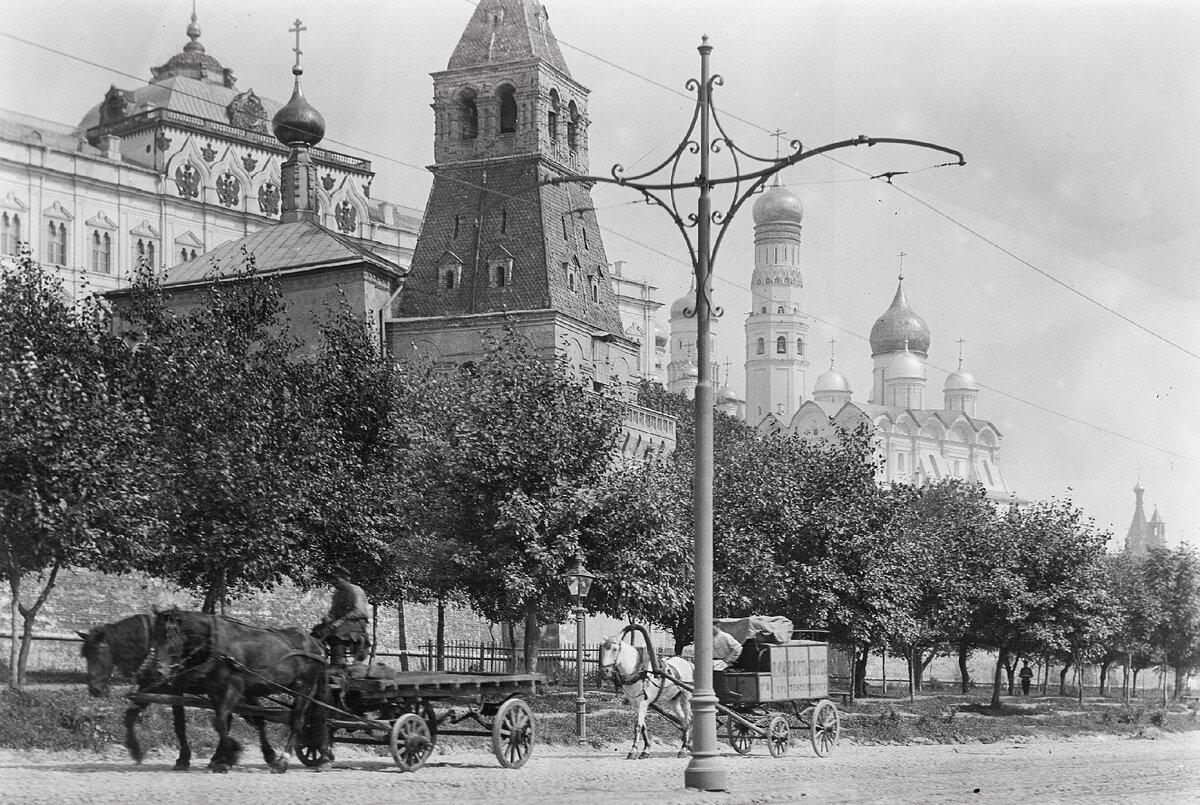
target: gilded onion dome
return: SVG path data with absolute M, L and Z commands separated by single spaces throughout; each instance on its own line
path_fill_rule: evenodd
M 944 387 L 944 391 L 979 391 L 979 386 L 973 375 L 963 370 L 960 362 L 959 368 L 947 377 Z
M 671 306 L 670 311 L 670 318 L 674 319 L 688 316 L 687 310 L 694 316 L 696 309 L 696 297 L 694 279 L 691 289 L 685 294 L 674 301 Z
M 872 356 L 908 350 L 923 358 L 927 357 L 930 344 L 930 331 L 922 317 L 915 313 L 909 305 L 904 294 L 901 279 L 890 307 L 875 321 L 870 334 L 870 341 Z
M 301 68 L 297 66 L 292 69 L 296 77 L 293 93 L 289 101 L 275 115 L 272 121 L 272 130 L 279 141 L 288 146 L 300 144 L 314 146 L 322 140 L 325 132 L 325 122 L 323 116 L 304 97 L 300 83 Z
M 814 386 L 814 395 L 824 392 L 842 392 L 849 393 L 852 391 L 846 378 L 839 372 L 835 369 L 831 367 L 820 375 L 817 379 Z
M 761 194 L 754 204 L 752 210 L 753 219 L 755 224 L 775 222 L 789 222 L 798 224 L 802 222 L 803 214 L 803 205 L 799 197 L 787 188 L 781 185 L 777 176 L 775 184 Z

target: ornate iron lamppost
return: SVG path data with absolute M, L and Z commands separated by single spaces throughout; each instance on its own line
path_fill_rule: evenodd
M 585 619 L 586 615 L 585 603 L 594 579 L 593 575 L 586 570 L 581 559 L 577 557 L 574 566 L 563 575 L 567 578 L 568 590 L 575 603 L 574 612 L 576 619 L 576 633 L 577 685 L 576 712 L 577 738 L 580 744 L 585 743 L 587 706 L 584 696 L 584 659 L 586 635 Z
M 701 57 L 701 79 L 689 79 L 686 86 L 698 96 L 688 133 L 667 158 L 648 172 L 626 177 L 623 165 L 614 165 L 611 177 L 589 176 L 561 176 L 548 179 L 547 184 L 575 182 L 602 182 L 631 187 L 668 213 L 685 239 L 695 274 L 696 308 L 684 312 L 697 318 L 697 360 L 699 373 L 695 396 L 694 523 L 694 593 L 695 691 L 692 701 L 692 756 L 684 775 L 685 787 L 703 790 L 727 790 L 725 769 L 717 749 L 715 696 L 712 673 L 713 569 L 712 523 L 713 469 L 713 413 L 714 397 L 709 338 L 712 316 L 720 317 L 722 310 L 712 304 L 712 264 L 728 226 L 743 203 L 779 171 L 809 158 L 843 148 L 884 143 L 907 145 L 939 151 L 956 158 L 944 165 L 965 165 L 962 153 L 939 145 L 910 139 L 857 137 L 805 150 L 797 139 L 790 142 L 793 154 L 775 159 L 760 158 L 740 149 L 724 131 L 712 102 L 712 88 L 724 84 L 720 75 L 710 75 L 709 58 L 713 48 L 705 35 L 698 49 Z M 735 175 L 714 179 L 710 174 L 710 154 L 724 151 L 732 158 Z M 725 210 L 712 211 L 711 191 L 719 185 L 732 185 L 732 199 Z M 693 179 L 679 179 L 684 153 L 699 154 L 699 174 Z M 698 189 L 697 212 L 680 212 L 680 191 Z M 752 170 L 742 172 L 742 158 L 757 163 Z M 710 131 L 715 124 L 719 136 L 714 138 Z M 667 177 L 651 178 L 665 170 Z M 717 230 L 715 242 L 711 234 L 714 224 Z M 694 243 L 690 230 L 697 231 Z

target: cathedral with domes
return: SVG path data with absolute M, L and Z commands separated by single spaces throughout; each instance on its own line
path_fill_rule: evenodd
M 982 484 L 990 498 L 1002 504 L 1017 500 L 1000 469 L 1001 432 L 977 412 L 980 386 L 962 364 L 946 378 L 940 401 L 928 387 L 927 362 L 931 339 L 930 327 L 908 302 L 901 275 L 891 305 L 875 321 L 870 332 L 872 371 L 868 400 L 856 402 L 851 384 L 830 358 L 830 367 L 818 376 L 807 392 L 809 322 L 804 305 L 804 274 L 801 269 L 801 233 L 804 210 L 800 198 L 777 181 L 758 198 L 753 208 L 755 254 L 752 278 L 752 306 L 745 323 L 746 374 L 745 419 L 765 433 L 791 433 L 806 439 L 836 439 L 840 428 L 850 430 L 864 423 L 872 427 L 880 460 L 879 481 L 917 483 L 953 478 Z

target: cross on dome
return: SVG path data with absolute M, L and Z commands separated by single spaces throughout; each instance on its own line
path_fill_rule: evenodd
M 307 30 L 298 17 L 294 22 L 294 26 L 288 30 L 295 34 L 296 43 L 293 49 L 296 61 L 292 69 L 293 74 L 298 75 L 302 74 L 303 70 L 300 64 L 300 57 L 303 51 L 300 48 L 300 33 Z

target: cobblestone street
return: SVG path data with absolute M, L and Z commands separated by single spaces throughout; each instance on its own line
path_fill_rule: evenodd
M 343 750 L 336 769 L 320 775 L 295 764 L 285 776 L 272 775 L 248 752 L 250 762 L 223 776 L 197 769 L 188 773 L 172 773 L 168 757 L 155 757 L 139 768 L 116 752 L 103 756 L 0 752 L 0 803 L 43 803 L 271 803 L 336 802 L 342 805 L 388 802 L 419 803 L 650 803 L 920 802 L 1089 803 L 1180 803 L 1200 800 L 1200 732 L 1142 740 L 1118 738 L 921 746 L 840 746 L 829 759 L 817 759 L 807 744 L 795 744 L 788 756 L 775 761 L 758 745 L 750 757 L 726 756 L 731 792 L 707 794 L 682 790 L 683 761 L 662 749 L 647 761 L 624 761 L 623 752 L 539 747 L 524 770 L 502 770 L 490 754 L 475 752 L 440 755 L 415 774 L 400 773 L 388 759 Z

